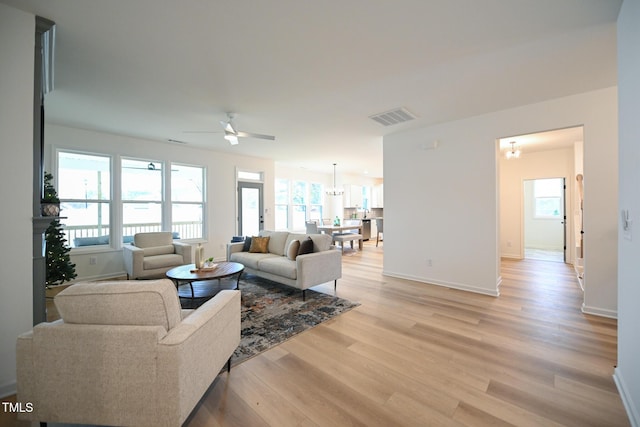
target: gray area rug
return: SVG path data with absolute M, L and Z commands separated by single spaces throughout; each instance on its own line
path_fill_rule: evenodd
M 246 275 L 240 282 L 240 288 L 242 296 L 241 319 L 241 341 L 232 358 L 232 367 L 300 333 L 351 309 L 359 305 L 348 300 L 307 289 L 305 302 L 302 298 L 302 291 L 251 275 Z

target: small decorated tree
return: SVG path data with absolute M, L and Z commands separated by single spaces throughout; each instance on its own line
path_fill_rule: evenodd
M 71 262 L 69 253 L 71 248 L 67 244 L 62 225 L 58 219 L 54 219 L 45 232 L 46 246 L 46 286 L 48 287 L 61 284 L 67 281 L 74 279 L 77 275 L 75 271 L 75 264 Z
M 46 286 L 48 287 L 61 284 L 76 277 L 75 264 L 71 262 L 69 253 L 71 248 L 67 245 L 66 237 L 59 219 L 54 219 L 46 230 L 45 235 L 46 247 L 45 251 L 46 267 Z M 59 203 L 59 199 L 55 188 L 52 183 L 53 176 L 49 173 L 45 173 L 43 202 L 55 203 Z

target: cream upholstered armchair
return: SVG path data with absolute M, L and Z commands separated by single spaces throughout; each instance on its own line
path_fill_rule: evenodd
M 105 425 L 178 426 L 182 424 L 225 365 L 229 368 L 230 358 L 240 341 L 240 291 L 223 290 L 196 310 L 181 310 L 174 283 L 167 279 L 144 281 L 88 282 L 71 285 L 53 299 L 62 319 L 52 323 L 41 323 L 17 339 L 17 402 L 31 402 L 33 411 L 22 413 L 19 418 L 33 421 Z
M 191 245 L 173 240 L 173 234 L 170 232 L 150 232 L 148 233 L 139 233 L 135 234 L 132 243 L 123 246 L 123 253 L 125 266 L 129 279 L 140 279 L 163 278 L 168 270 L 179 265 L 190 264 L 192 259 L 191 249 Z

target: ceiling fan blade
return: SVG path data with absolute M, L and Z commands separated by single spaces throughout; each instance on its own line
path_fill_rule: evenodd
M 217 133 L 221 133 L 221 131 L 183 131 L 183 133 L 194 134 L 208 133 L 209 134 Z
M 230 119 L 227 121 L 220 121 L 220 123 L 223 127 L 226 132 L 235 133 L 233 134 L 237 133 L 237 132 L 233 126 Z
M 239 137 L 245 137 L 270 140 L 275 140 L 275 136 L 260 134 L 255 133 L 238 131 L 236 134 Z

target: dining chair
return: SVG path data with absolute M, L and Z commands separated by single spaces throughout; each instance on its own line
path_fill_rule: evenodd
M 319 230 L 318 229 L 318 225 L 316 221 L 308 220 L 309 221 L 305 221 L 306 231 L 307 234 L 320 234 Z
M 376 218 L 376 226 L 377 230 L 376 241 L 376 247 L 378 247 L 378 242 L 383 240 L 381 239 L 380 238 L 380 234 L 383 233 L 383 218 Z

